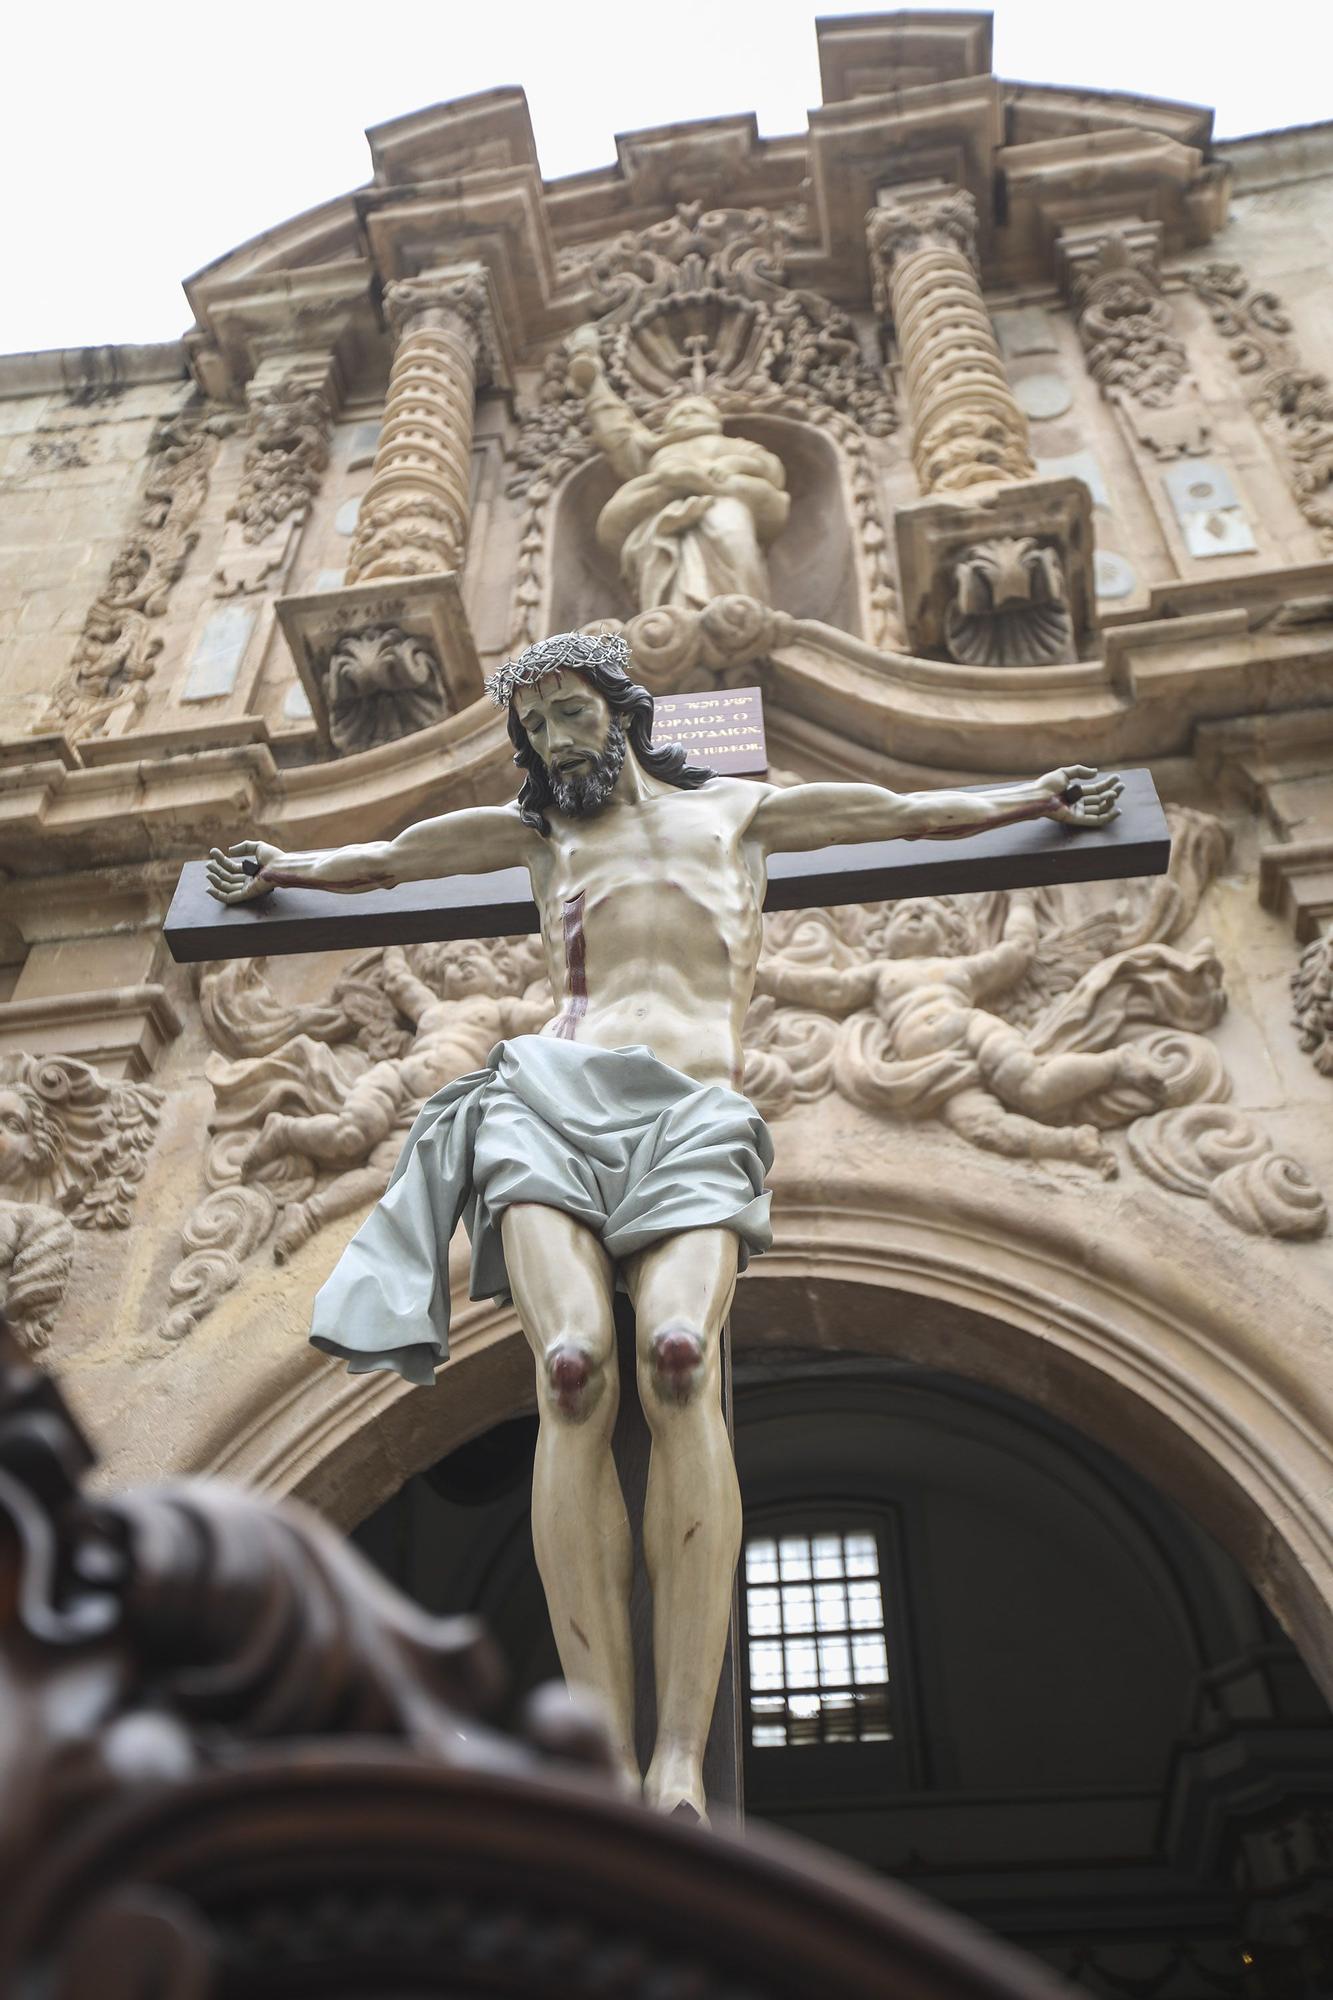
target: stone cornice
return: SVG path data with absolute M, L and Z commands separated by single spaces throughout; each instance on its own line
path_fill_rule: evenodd
M 55 393 L 78 395 L 91 391 L 104 392 L 140 384 L 187 379 L 188 371 L 188 349 L 184 340 L 142 345 L 131 344 L 44 350 L 0 356 L 0 399 Z
M 856 740 L 883 743 L 903 762 L 981 777 L 1014 775 L 1040 764 L 1083 760 L 1110 767 L 1191 755 L 1202 726 L 1238 716 L 1277 717 L 1290 710 L 1333 710 L 1333 634 L 1326 625 L 1253 628 L 1244 608 L 1170 617 L 1109 632 L 1105 661 L 998 671 L 885 652 L 814 620 L 793 620 L 762 679 L 775 720 L 785 713 Z M 111 863 L 198 856 L 217 840 L 251 832 L 293 848 L 390 835 L 415 818 L 468 804 L 506 802 L 514 793 L 510 748 L 497 712 L 484 700 L 415 735 L 331 762 L 280 771 L 264 742 L 75 770 L 54 761 L 0 770 L 0 866 L 24 877 Z

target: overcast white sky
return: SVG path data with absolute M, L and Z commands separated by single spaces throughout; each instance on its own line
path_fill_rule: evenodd
M 554 0 L 400 0 L 376 7 L 372 0 L 97 0 L 20 0 L 4 30 L 5 105 L 0 124 L 0 176 L 10 248 L 0 280 L 0 352 L 177 337 L 189 322 L 180 280 L 250 235 L 368 179 L 364 128 L 440 100 L 508 83 L 527 89 L 543 173 L 553 177 L 610 163 L 615 132 L 753 108 L 765 136 L 800 131 L 819 94 L 814 17 L 872 11 L 859 0 Z M 995 70 L 1008 78 L 1135 91 L 1214 106 L 1219 137 L 1333 118 L 1333 0 L 1000 0 L 995 9 Z

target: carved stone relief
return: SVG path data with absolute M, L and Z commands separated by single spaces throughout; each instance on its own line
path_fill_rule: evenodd
M 329 659 L 326 684 L 330 736 L 339 753 L 348 754 L 394 740 L 430 725 L 450 713 L 450 703 L 439 661 L 429 643 L 393 624 L 373 625 L 348 633 L 335 647 Z
M 1304 951 L 1291 983 L 1296 1009 L 1295 1021 L 1302 1049 L 1311 1056 L 1316 1068 L 1322 1075 L 1333 1077 L 1333 932 L 1313 940 Z
M 1275 294 L 1254 287 L 1239 265 L 1216 263 L 1189 270 L 1184 275 L 1205 304 L 1214 323 L 1226 341 L 1231 362 L 1248 383 L 1250 404 L 1277 442 L 1288 465 L 1297 504 L 1308 523 L 1318 531 L 1323 549 L 1333 552 L 1333 389 L 1324 375 L 1305 368 L 1291 336 L 1293 322 Z
M 662 606 L 642 613 L 623 625 L 617 620 L 599 620 L 588 629 L 598 632 L 623 631 L 633 650 L 635 675 L 656 695 L 738 684 L 752 676 L 754 666 L 795 636 L 797 621 L 789 615 L 741 594 L 716 598 L 700 611 L 684 606 Z
M 1253 1233 L 1295 1238 L 1321 1233 L 1327 1221 L 1326 1203 L 1297 1162 L 1279 1154 L 1246 1115 L 1225 1102 L 1231 1085 L 1208 1033 L 1225 1009 L 1221 967 L 1209 943 L 1174 947 L 1227 851 L 1222 826 L 1204 814 L 1174 809 L 1172 873 L 1149 887 L 1134 882 L 1113 905 L 1089 908 L 1092 892 L 1067 890 L 802 912 L 768 919 L 756 1001 L 746 1026 L 746 1088 L 769 1117 L 834 1088 L 852 1102 L 902 1121 L 939 1120 L 969 1144 L 1019 1160 L 1068 1160 L 1110 1177 L 1120 1170 L 1105 1134 L 1127 1128 L 1130 1156 L 1149 1177 L 1176 1193 L 1206 1198 L 1229 1223 Z
M 1085 350 L 1087 369 L 1106 397 L 1125 411 L 1139 440 L 1163 460 L 1204 451 L 1209 437 L 1208 421 L 1190 377 L 1186 349 L 1174 331 L 1172 314 L 1150 257 L 1137 257 L 1127 238 L 1113 230 L 1102 238 L 1093 258 L 1074 267 L 1071 286 L 1077 328 Z
M 1204 1199 L 1232 1226 L 1277 1237 L 1315 1236 L 1327 1225 L 1325 1202 L 1297 1162 L 1278 1154 L 1250 1118 L 1227 1102 L 1231 1085 L 1209 1033 L 1225 1009 L 1221 966 L 1210 944 L 1176 945 L 1228 851 L 1224 829 L 1206 814 L 1172 808 L 1173 858 L 1169 876 L 1096 890 L 1083 888 L 795 911 L 767 917 L 755 998 L 745 1024 L 745 1090 L 769 1119 L 835 1092 L 889 1122 L 942 1124 L 966 1144 L 1021 1162 L 1065 1161 L 1107 1177 L 1121 1170 L 1107 1135 L 1125 1130 L 1130 1159 L 1170 1192 Z M 230 962 L 201 972 L 200 1011 L 214 1050 L 205 1069 L 215 1097 L 200 1200 L 184 1230 L 162 1337 L 185 1337 L 238 1282 L 249 1259 L 263 1250 L 282 1263 L 328 1224 L 364 1209 L 381 1195 L 418 1107 L 446 1081 L 480 1067 L 499 1038 L 538 1030 L 555 1011 L 536 939 L 422 945 L 363 953 L 342 972 L 326 1006 L 286 1006 L 269 987 L 263 960 Z
M 886 378 L 864 355 L 851 321 L 814 292 L 789 289 L 782 280 L 794 226 L 788 217 L 761 210 L 705 210 L 695 202 L 642 232 L 625 234 L 580 260 L 579 271 L 593 292 L 597 349 L 607 382 L 636 418 L 656 427 L 684 389 L 709 397 L 725 419 L 757 413 L 785 415 L 822 427 L 843 454 L 854 528 L 869 589 L 872 643 L 889 645 L 899 639 L 891 565 L 867 441 L 893 432 L 897 418 Z M 507 491 L 523 503 L 512 645 L 521 646 L 536 638 L 547 578 L 549 502 L 566 475 L 595 451 L 582 398 L 568 383 L 569 349 L 563 345 L 549 356 L 536 401 L 523 412 Z
M 126 1228 L 160 1113 L 162 1093 L 145 1085 L 104 1078 L 95 1068 L 74 1058 L 15 1055 L 0 1057 L 0 1186 L 7 1194 L 0 1202 L 0 1302 L 21 1342 L 30 1350 L 45 1347 L 67 1289 L 74 1257 L 75 1229 Z
M 1031 536 L 997 537 L 966 549 L 954 566 L 951 594 L 944 621 L 947 650 L 954 661 L 993 666 L 1047 664 L 1072 661 L 1076 656 L 1073 623 L 1060 553 Z
M 52 696 L 45 727 L 62 729 L 75 740 L 103 735 L 131 725 L 146 705 L 148 687 L 164 645 L 160 623 L 199 536 L 197 521 L 207 494 L 209 475 L 221 440 L 241 423 L 240 415 L 197 401 L 156 426 L 148 444 L 149 471 L 135 527 L 113 560 L 109 576 L 87 617 L 67 671 Z
M 329 461 L 332 415 L 328 397 L 321 388 L 289 376 L 252 401 L 241 489 L 227 516 L 239 522 L 246 542 L 258 543 L 289 518 L 302 523 L 307 515 Z
M 497 1039 L 538 1028 L 554 1011 L 536 942 L 501 940 L 374 950 L 353 960 L 336 982 L 328 1007 L 285 1008 L 266 983 L 263 959 L 205 969 L 200 980 L 200 1009 L 215 1050 L 206 1067 L 216 1103 L 205 1160 L 206 1191 L 182 1233 L 183 1256 L 172 1274 L 163 1337 L 181 1339 L 238 1282 L 244 1262 L 265 1244 L 281 1263 L 321 1228 L 379 1198 L 419 1105 L 448 1080 L 482 1065 Z

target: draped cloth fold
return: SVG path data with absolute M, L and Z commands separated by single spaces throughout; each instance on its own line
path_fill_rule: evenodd
M 739 1267 L 771 1246 L 770 1199 L 763 1182 L 774 1155 L 766 1124 L 745 1097 L 720 1085 L 704 1085 L 659 1061 L 644 1045 L 611 1050 L 544 1036 L 520 1036 L 495 1046 L 485 1068 L 455 1079 L 426 1102 L 412 1127 L 384 1195 L 353 1238 L 314 1302 L 310 1340 L 323 1351 L 347 1360 L 352 1374 L 391 1369 L 417 1385 L 429 1385 L 448 1350 L 448 1247 L 461 1217 L 472 1245 L 470 1297 L 508 1301 L 510 1296 L 499 1224 L 505 1208 L 524 1201 L 558 1208 L 595 1231 L 615 1262 L 688 1229 L 725 1225 L 740 1237 Z

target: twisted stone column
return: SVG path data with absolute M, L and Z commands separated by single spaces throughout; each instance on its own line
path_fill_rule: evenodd
M 386 311 L 398 339 L 387 392 L 383 426 L 369 485 L 361 504 L 346 573 L 347 584 L 460 570 L 465 556 L 470 506 L 471 453 L 478 372 L 486 353 L 488 304 L 485 280 L 480 274 L 434 278 L 430 274 L 390 285 L 385 294 Z
M 1023 480 L 1034 476 L 1026 419 L 1010 390 L 981 290 L 976 250 L 976 208 L 971 196 L 957 189 L 895 199 L 869 212 L 867 230 L 877 312 L 894 325 L 902 358 L 916 472 L 924 493 L 948 493 Z

